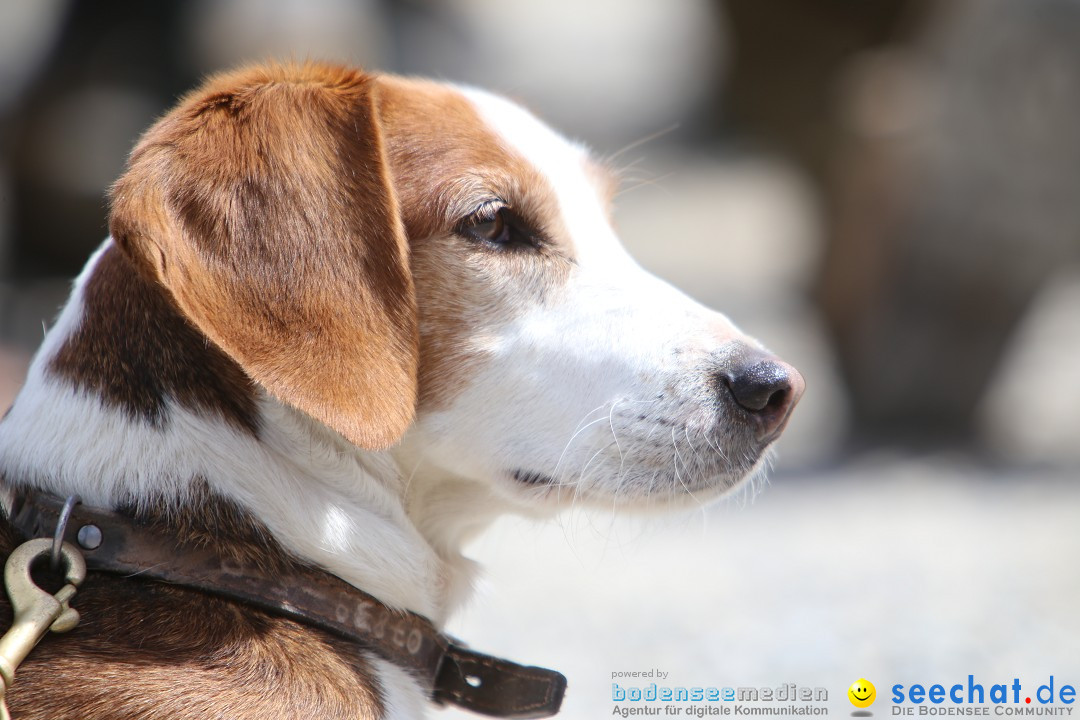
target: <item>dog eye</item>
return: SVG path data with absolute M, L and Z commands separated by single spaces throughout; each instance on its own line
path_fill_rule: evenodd
M 509 227 L 505 220 L 503 209 L 499 209 L 493 219 L 475 224 L 469 228 L 469 233 L 478 239 L 482 239 L 493 243 L 502 244 L 509 241 Z
M 468 238 L 501 248 L 508 248 L 514 246 L 523 246 L 534 247 L 538 245 L 535 233 L 512 211 L 504 205 L 493 203 L 482 207 L 462 222 L 458 229 L 458 233 Z

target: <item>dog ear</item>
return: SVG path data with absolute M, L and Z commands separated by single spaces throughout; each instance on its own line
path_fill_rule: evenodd
M 388 170 L 370 76 L 354 70 L 316 65 L 251 68 L 213 78 L 147 131 L 131 155 L 126 172 L 113 188 L 110 230 L 115 241 L 141 269 L 165 287 L 182 313 L 272 395 L 321 421 L 361 447 L 380 450 L 396 442 L 414 417 L 417 391 L 418 341 L 416 306 L 406 239 Z

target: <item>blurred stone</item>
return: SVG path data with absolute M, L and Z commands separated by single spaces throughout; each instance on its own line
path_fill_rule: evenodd
M 106 192 L 138 136 L 149 123 L 197 79 L 177 71 L 176 35 L 182 0 L 115 0 L 107 3 L 68 3 L 59 30 L 58 41 L 2 127 L 0 150 L 6 154 L 11 187 L 8 276 L 17 281 L 31 281 L 37 278 L 74 275 L 107 233 Z
M 185 4 L 181 29 L 186 59 L 192 69 L 198 73 L 217 72 L 240 64 L 271 60 L 326 60 L 379 69 L 389 54 L 388 32 L 379 2 L 375 0 L 278 0 L 272 3 L 261 0 L 197 0 Z
M 889 45 L 917 29 L 926 10 L 935 0 L 876 0 L 870 3 L 841 0 L 726 0 L 716 2 L 725 11 L 733 47 L 730 72 L 724 85 L 716 88 L 712 109 L 717 127 L 734 128 L 736 132 L 759 141 L 795 160 L 816 183 L 826 183 L 834 161 L 844 142 L 837 119 L 836 81 L 846 70 L 851 58 L 868 49 Z
M 101 208 L 101 214 L 104 219 L 104 192 L 121 173 L 127 157 L 138 138 L 161 111 L 154 97 L 143 94 L 132 88 L 92 85 L 58 96 L 44 109 L 38 123 L 29 129 L 26 150 L 35 160 L 27 166 L 28 176 L 36 182 L 73 196 L 91 197 Z M 98 240 L 105 238 L 102 231 Z
M 1080 374 L 1077 370 L 1080 354 L 1080 265 L 1068 272 L 1062 271 L 1040 291 L 1021 326 L 1017 330 L 990 387 L 981 415 L 987 449 L 993 455 L 1013 462 L 1063 465 L 1080 464 Z
M 755 303 L 798 297 L 811 284 L 820 246 L 820 221 L 810 188 L 789 165 L 760 157 L 733 157 L 712 159 L 700 153 L 669 154 L 646 147 L 638 154 L 648 159 L 626 169 L 616 204 L 616 218 L 623 241 L 642 264 L 706 304 Z
M 31 2 L 0 2 L 0 117 L 7 110 L 7 106 L 25 89 L 26 85 L 45 62 L 60 33 L 61 20 L 69 0 L 35 0 Z
M 425 0 L 403 4 L 424 10 L 411 13 L 402 28 L 396 67 L 400 71 L 449 79 L 501 92 L 519 100 L 558 129 L 608 150 L 686 119 L 720 77 L 726 45 L 719 16 L 708 1 L 654 2 L 650 0 L 545 0 L 468 0 L 454 4 Z
M 30 361 L 30 353 L 20 348 L 16 348 L 0 345 L 0 414 L 4 413 L 10 407 L 23 383 Z
M 1074 131 L 1080 103 L 1080 4 L 1063 0 L 990 0 L 949 5 L 921 40 L 903 49 L 860 57 L 846 76 L 847 144 L 837 156 L 830 197 L 835 216 L 819 292 L 852 392 L 855 426 L 864 442 L 978 446 L 977 410 L 1014 331 L 1037 293 L 1059 266 L 1080 260 L 1080 204 L 1074 199 L 1080 183 L 1080 136 Z
M 71 290 L 71 279 L 62 279 L 15 283 L 0 283 L 0 345 L 12 348 L 14 352 L 33 353 L 41 343 L 47 328 L 51 326 L 59 314 L 61 306 L 66 302 Z M 22 375 L 16 379 L 21 383 Z

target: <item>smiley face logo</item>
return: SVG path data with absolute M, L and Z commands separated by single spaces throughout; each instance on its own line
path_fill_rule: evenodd
M 873 704 L 876 698 L 876 690 L 873 684 L 864 678 L 860 678 L 849 687 L 848 692 L 848 696 L 851 703 L 858 708 L 866 708 Z

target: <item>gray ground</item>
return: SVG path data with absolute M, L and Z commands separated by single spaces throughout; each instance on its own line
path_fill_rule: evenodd
M 479 649 L 562 670 L 571 682 L 563 714 L 570 719 L 610 717 L 612 671 L 663 668 L 672 684 L 777 686 L 788 682 L 830 689 L 830 715 L 845 716 L 852 710 L 844 694 L 852 681 L 865 676 L 878 686 L 877 716 L 889 715 L 887 688 L 896 683 L 955 683 L 973 673 L 988 686 L 996 682 L 1043 683 L 1052 674 L 1061 681 L 1080 682 L 1080 486 L 1063 472 L 991 475 L 949 457 L 910 461 L 880 456 L 820 475 L 778 477 L 754 499 L 744 495 L 681 517 L 613 521 L 610 515 L 578 512 L 544 526 L 514 519 L 496 527 L 474 547 L 474 555 L 487 569 L 477 598 L 451 628 Z

